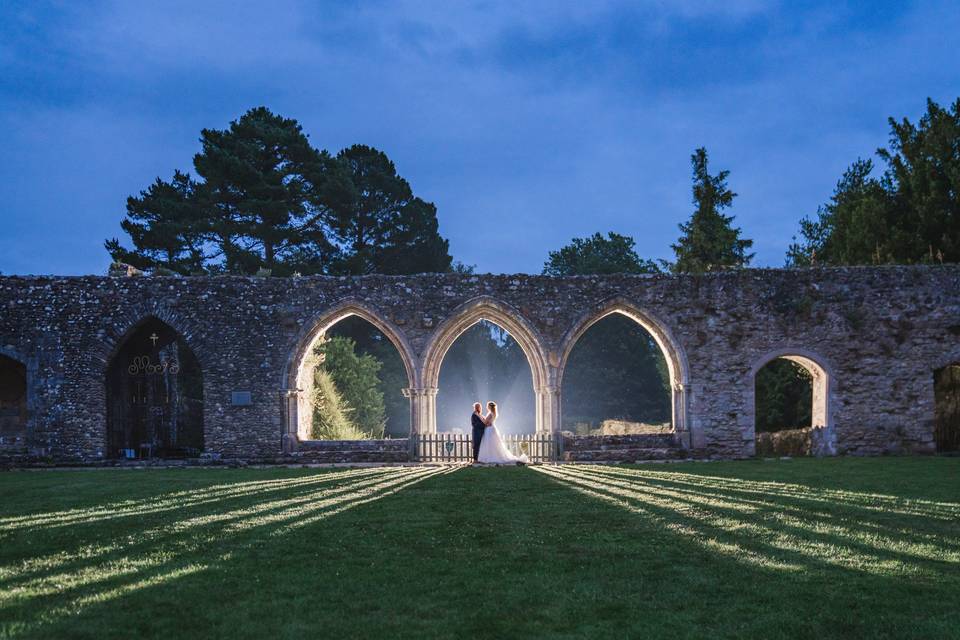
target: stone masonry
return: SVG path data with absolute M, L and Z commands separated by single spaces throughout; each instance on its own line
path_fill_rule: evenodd
M 413 432 L 434 431 L 439 368 L 444 352 L 462 331 L 481 318 L 500 324 L 519 341 L 530 361 L 537 401 L 537 431 L 558 433 L 562 406 L 560 387 L 567 355 L 579 336 L 594 322 L 610 312 L 627 314 L 648 329 L 665 351 L 673 384 L 673 439 L 688 457 L 741 457 L 754 455 L 754 373 L 773 357 L 787 356 L 815 370 L 815 419 L 835 434 L 837 453 L 861 455 L 933 451 L 934 370 L 960 360 L 960 266 L 920 266 L 785 270 L 746 270 L 699 276 L 590 276 L 559 278 L 519 275 L 458 275 L 267 278 L 241 277 L 0 277 L 0 354 L 26 365 L 28 414 L 25 444 L 5 454 L 23 459 L 39 456 L 65 461 L 98 461 L 105 455 L 105 371 L 124 339 L 144 318 L 157 317 L 178 332 L 197 355 L 203 373 L 205 450 L 209 456 L 266 460 L 302 449 L 333 460 L 323 447 L 303 442 L 302 361 L 316 339 L 337 320 L 356 314 L 374 323 L 397 345 L 408 371 Z M 396 446 L 376 445 L 390 461 L 404 458 Z M 250 391 L 250 404 L 231 404 L 234 391 Z M 585 448 L 571 441 L 569 452 Z M 364 459 L 375 459 L 368 446 Z M 617 448 L 613 440 L 600 448 Z

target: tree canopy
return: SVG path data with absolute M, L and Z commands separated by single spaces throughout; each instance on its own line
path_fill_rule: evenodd
M 251 274 L 266 270 L 275 275 L 330 273 L 338 274 L 446 272 L 453 268 L 447 241 L 439 235 L 435 206 L 417 197 L 384 153 L 371 147 L 354 145 L 333 156 L 312 146 L 298 121 L 273 114 L 265 106 L 251 109 L 224 130 L 204 129 L 201 133 L 201 151 L 193 158 L 197 179 L 177 170 L 171 181 L 160 180 L 127 201 L 127 214 L 120 227 L 128 234 L 134 249 L 127 249 L 115 238 L 104 242 L 113 259 L 147 270 L 166 270 L 181 274 L 221 272 Z
M 800 223 L 801 239 L 789 246 L 787 264 L 798 266 L 819 264 L 836 265 L 901 263 L 960 262 L 960 97 L 950 107 L 945 109 L 928 99 L 926 112 L 916 125 L 905 118 L 900 121 L 889 118 L 890 132 L 889 147 L 877 149 L 877 155 L 886 167 L 879 177 L 871 176 L 874 166 L 871 160 L 858 159 L 843 173 L 829 202 L 819 208 L 815 218 L 804 218 Z
M 542 271 L 544 275 L 559 276 L 597 274 L 628 273 L 658 273 L 661 269 L 651 260 L 641 259 L 636 252 L 634 238 L 609 231 L 605 238 L 599 232 L 585 238 L 573 238 L 569 244 L 556 251 L 551 251 Z
M 728 170 L 724 170 L 713 176 L 708 172 L 708 157 L 706 149 L 702 147 L 695 150 L 691 157 L 693 173 L 693 202 L 696 207 L 689 221 L 679 226 L 682 234 L 676 244 L 671 245 L 677 259 L 671 266 L 672 271 L 680 273 L 699 273 L 747 266 L 755 254 L 747 252 L 753 244 L 752 240 L 740 238 L 740 229 L 732 226 L 733 216 L 724 215 L 722 211 L 731 206 L 736 194 L 727 187 Z

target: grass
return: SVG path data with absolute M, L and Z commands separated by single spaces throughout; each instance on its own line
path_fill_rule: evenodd
M 300 469 L 234 470 L 119 470 L 19 472 L 0 474 L 0 635 L 8 637 L 87 638 L 231 638 L 368 637 L 375 638 L 534 637 L 921 638 L 960 637 L 960 458 L 888 458 L 734 462 L 623 467 Z

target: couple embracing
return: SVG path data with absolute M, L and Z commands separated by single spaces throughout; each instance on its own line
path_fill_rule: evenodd
M 474 403 L 471 418 L 472 430 L 474 463 L 495 464 L 525 464 L 529 461 L 527 455 L 515 456 L 509 451 L 503 442 L 495 425 L 498 412 L 496 403 L 491 401 L 487 403 L 488 411 L 486 415 L 482 415 L 482 406 L 480 402 Z

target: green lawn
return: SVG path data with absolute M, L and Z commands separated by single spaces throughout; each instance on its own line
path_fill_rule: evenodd
M 578 638 L 617 637 L 960 638 L 960 458 L 830 459 L 615 467 L 300 469 L 235 470 L 217 469 L 11 472 L 0 474 L 0 635 L 14 637 L 95 638 L 508 637 L 527 635 Z

